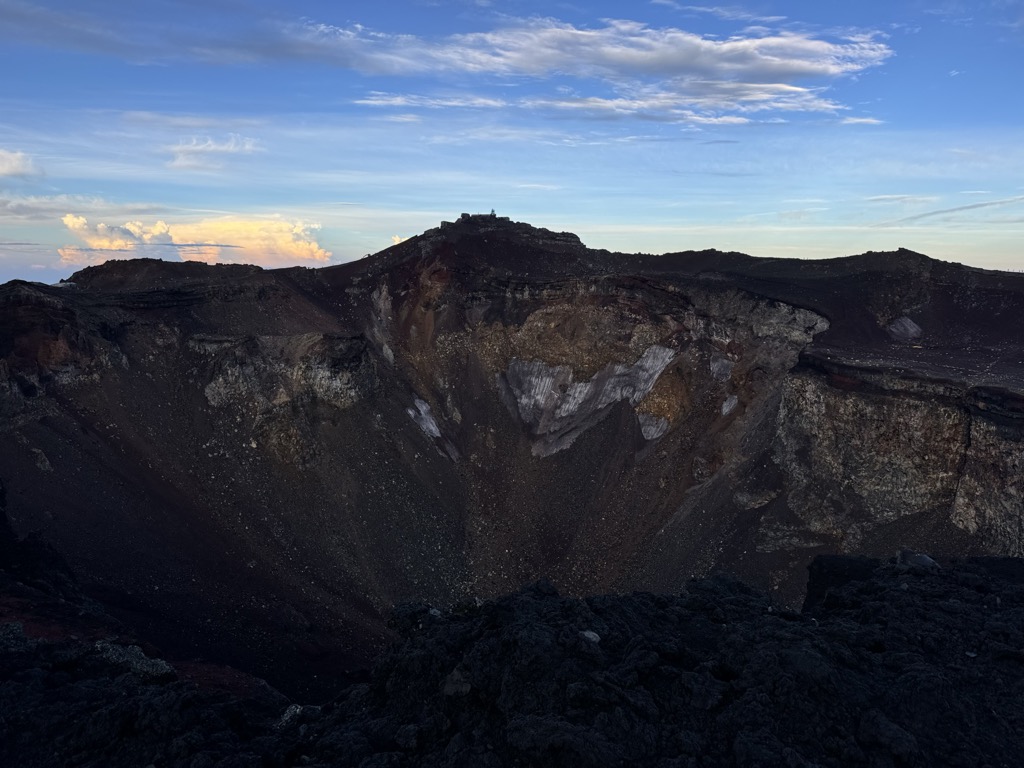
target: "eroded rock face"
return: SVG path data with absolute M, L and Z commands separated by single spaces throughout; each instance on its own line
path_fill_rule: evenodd
M 1024 445 L 1020 431 L 1012 427 L 972 416 L 965 446 L 963 463 L 952 507 L 952 522 L 979 542 L 983 549 L 1020 556 L 1024 555 Z
M 892 394 L 850 392 L 831 386 L 824 377 L 807 374 L 791 374 L 784 384 L 773 457 L 785 473 L 788 505 L 810 530 L 834 538 L 845 552 L 858 552 L 865 531 L 883 526 L 905 516 L 929 512 L 947 513 L 952 507 L 962 475 L 970 418 L 962 406 Z
M 113 596 L 138 630 L 214 658 L 227 658 L 275 681 L 315 685 L 316 671 L 364 663 L 389 637 L 382 617 L 397 603 L 421 599 L 440 605 L 507 592 L 544 575 L 570 595 L 641 589 L 675 592 L 689 577 L 723 567 L 791 602 L 802 594 L 804 566 L 819 552 L 889 555 L 903 545 L 934 552 L 1010 554 L 1021 550 L 1021 452 L 1024 351 L 1010 321 L 1024 311 L 1024 277 L 970 270 L 902 251 L 821 262 L 760 261 L 738 254 L 707 252 L 648 257 L 590 251 L 576 238 L 490 217 L 468 217 L 353 264 L 325 269 L 268 271 L 139 260 L 82 270 L 65 289 L 15 282 L 0 289 L 0 477 L 9 489 L 11 520 L 18 532 L 41 531 L 96 591 Z
M 569 447 L 580 434 L 609 413 L 610 406 L 624 400 L 635 407 L 650 393 L 660 375 L 676 356 L 676 351 L 653 344 L 633 365 L 609 364 L 586 382 L 574 382 L 572 368 L 563 365 L 550 366 L 540 361 L 524 362 L 514 358 L 504 375 L 499 374 L 497 384 L 509 407 L 538 439 L 533 446 L 534 455 L 544 456 Z M 664 431 L 663 423 L 667 429 L 667 420 L 649 421 L 644 437 Z

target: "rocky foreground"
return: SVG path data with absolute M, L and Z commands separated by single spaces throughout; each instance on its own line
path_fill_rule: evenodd
M 424 605 L 400 608 L 391 621 L 400 639 L 378 662 L 365 682 L 343 684 L 329 704 L 304 705 L 227 666 L 161 660 L 157 648 L 140 646 L 99 604 L 84 598 L 61 560 L 39 541 L 17 542 L 7 531 L 0 540 L 0 765 L 33 766 L 446 766 L 1017 766 L 1024 751 L 1024 563 L 1015 559 L 974 558 L 932 566 L 843 557 L 820 557 L 813 563 L 803 612 L 781 609 L 763 595 L 724 575 L 692 581 L 681 595 L 638 594 L 570 599 L 542 581 L 504 598 L 464 605 L 446 614 Z

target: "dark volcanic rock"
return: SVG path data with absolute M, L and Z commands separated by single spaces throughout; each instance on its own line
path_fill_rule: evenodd
M 401 607 L 391 620 L 400 639 L 377 665 L 368 683 L 348 686 L 324 707 L 290 703 L 264 686 L 213 687 L 211 675 L 187 675 L 129 645 L 67 637 L 30 640 L 15 622 L 0 625 L 0 762 L 21 766 L 393 766 L 869 766 L 1015 766 L 1024 745 L 1024 566 L 1019 560 L 975 558 L 939 568 L 832 558 L 814 561 L 810 591 L 820 596 L 808 613 L 791 612 L 729 577 L 692 581 L 681 595 L 638 594 L 580 599 L 563 597 L 546 581 L 494 601 L 463 605 L 446 614 L 425 605 Z
M 128 627 L 173 655 L 230 661 L 298 695 L 326 695 L 339 667 L 356 671 L 394 637 L 385 620 L 395 604 L 417 600 L 441 606 L 504 594 L 545 575 L 565 594 L 580 596 L 638 589 L 674 593 L 692 576 L 727 569 L 793 607 L 804 597 L 805 565 L 822 552 L 887 556 L 901 548 L 959 554 L 1022 555 L 1024 353 L 1017 323 L 1024 310 L 1024 276 L 964 268 L 904 250 L 819 261 L 767 260 L 714 251 L 648 256 L 589 250 L 576 237 L 490 216 L 467 216 L 355 263 L 318 270 L 125 261 L 84 269 L 61 287 L 16 281 L 0 287 L 0 478 L 7 487 L 9 517 L 19 536 L 38 532 Z

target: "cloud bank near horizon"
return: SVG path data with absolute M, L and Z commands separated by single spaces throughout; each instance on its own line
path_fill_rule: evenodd
M 92 224 L 83 216 L 67 214 L 61 219 L 67 229 L 85 245 L 69 245 L 58 249 L 61 265 L 78 267 L 99 264 L 113 258 L 166 258 L 172 253 L 182 260 L 210 263 L 248 263 L 268 267 L 278 267 L 302 264 L 323 266 L 332 254 L 320 246 L 316 239 L 317 224 L 276 219 L 221 219 L 169 224 L 161 220 L 149 225 L 133 220 L 120 225 Z

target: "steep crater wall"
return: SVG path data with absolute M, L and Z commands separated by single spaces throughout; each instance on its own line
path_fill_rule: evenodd
M 545 575 L 569 595 L 644 589 L 675 592 L 692 576 L 726 568 L 786 603 L 802 596 L 805 567 L 816 554 L 840 551 L 888 556 L 900 546 L 957 554 L 1021 554 L 1020 372 L 1012 361 L 1024 358 L 1005 331 L 987 337 L 978 295 L 1006 314 L 1024 310 L 1024 284 L 982 274 L 965 281 L 920 255 L 842 260 L 840 264 L 765 263 L 735 254 L 674 255 L 661 261 L 587 250 L 575 239 L 483 217 L 449 225 L 355 264 L 321 270 L 227 270 L 146 262 L 89 269 L 63 288 L 21 283 L 0 287 L 0 477 L 8 488 L 10 521 L 21 535 L 36 530 L 55 545 L 95 593 L 120 608 L 122 618 L 175 653 L 233 661 L 280 684 L 316 687 L 316 674 L 367 663 L 390 637 L 384 618 L 395 604 L 418 599 L 441 605 L 506 593 Z

